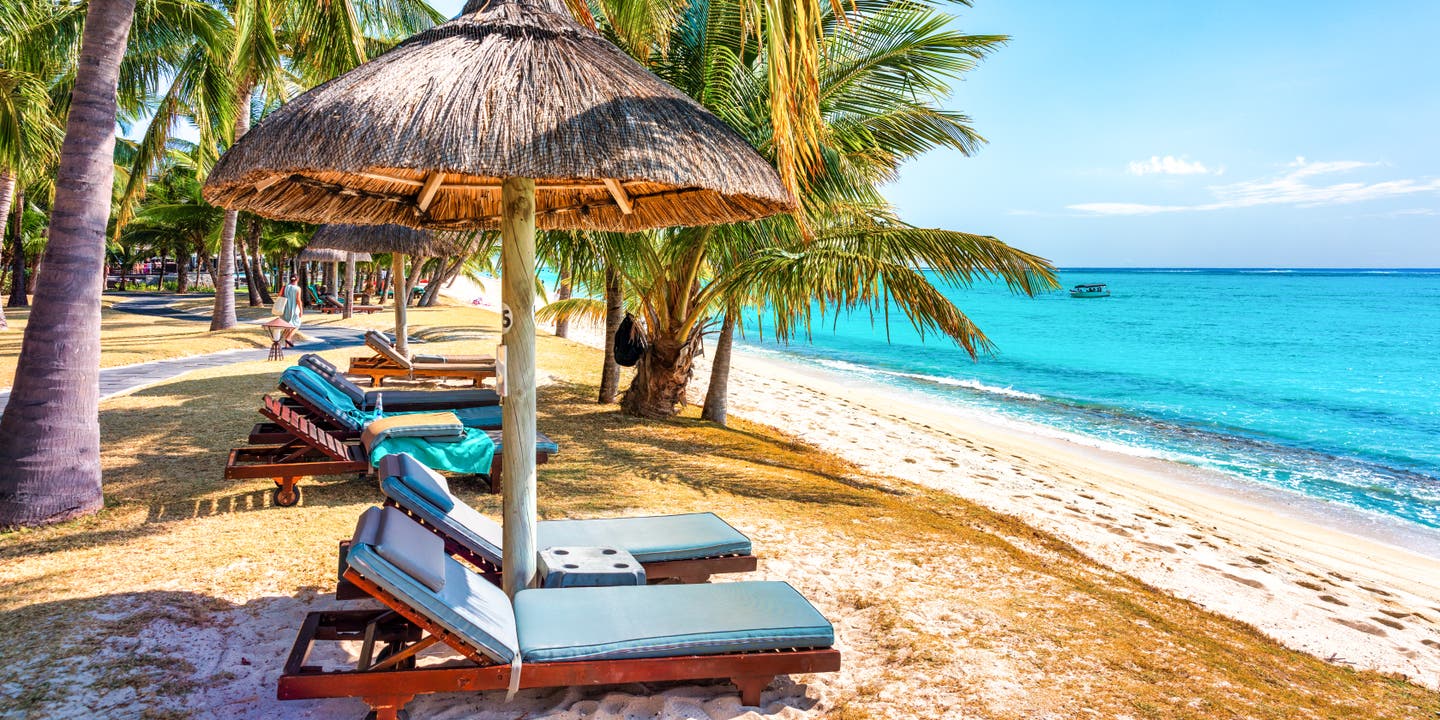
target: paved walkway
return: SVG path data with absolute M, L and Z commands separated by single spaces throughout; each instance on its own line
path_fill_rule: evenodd
M 236 349 L 100 369 L 100 396 L 101 400 L 175 377 L 188 372 L 242 362 L 267 359 L 268 348 L 254 349 Z M 138 294 L 135 298 L 115 304 L 112 309 L 127 313 L 209 323 L 209 311 L 187 311 L 170 306 L 179 300 L 212 296 L 201 295 L 179 296 L 172 294 Z M 309 340 L 288 351 L 287 357 L 305 352 L 318 351 L 363 344 L 363 332 L 352 327 L 313 326 L 302 330 Z M 0 411 L 8 404 L 9 388 L 0 391 Z

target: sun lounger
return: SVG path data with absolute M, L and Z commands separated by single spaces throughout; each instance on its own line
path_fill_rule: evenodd
M 713 574 L 755 571 L 757 564 L 750 539 L 711 512 L 661 516 L 539 521 L 537 547 L 578 546 L 607 546 L 625 550 L 644 566 L 649 582 L 705 582 Z M 451 493 L 446 478 L 405 453 L 385 456 L 377 467 L 386 506 L 395 507 L 443 539 L 448 553 L 464 559 L 498 584 L 502 565 L 502 527 Z M 342 578 L 336 594 L 338 599 L 355 599 L 365 595 Z M 347 546 L 342 543 L 342 558 Z
M 295 487 L 300 477 L 368 473 L 374 457 L 354 441 L 359 433 L 340 433 L 319 425 L 304 413 L 284 405 L 276 398 L 265 396 L 260 413 L 271 422 L 252 429 L 250 447 L 232 449 L 223 476 L 228 479 L 270 478 L 276 482 L 275 503 L 280 506 L 293 506 L 299 499 Z M 468 429 L 462 442 L 431 443 L 419 438 L 402 438 L 390 443 L 389 448 L 415 455 L 433 467 L 487 477 L 491 492 L 499 492 L 503 486 L 501 432 L 497 430 L 484 431 Z M 545 464 L 559 446 L 540 435 L 544 442 L 537 442 L 536 464 Z M 488 445 L 491 453 L 483 453 L 480 445 Z
M 435 378 L 454 378 L 471 379 L 477 387 L 486 379 L 495 377 L 496 367 L 493 357 L 481 355 L 467 356 L 434 356 L 418 355 L 412 359 L 400 354 L 383 335 L 375 331 L 368 331 L 365 335 L 365 344 L 376 354 L 371 357 L 352 357 L 347 373 L 371 377 L 373 386 L 379 388 L 387 377 L 404 377 L 410 379 Z
M 361 410 L 373 410 L 383 394 L 383 406 L 388 411 L 439 410 L 500 405 L 500 395 L 489 388 L 436 390 L 366 390 L 356 385 L 333 365 L 318 355 L 306 354 L 300 358 L 300 364 L 314 371 L 337 389 L 349 396 Z
M 442 540 L 417 526 L 399 510 L 371 508 L 360 519 L 348 557 L 347 578 L 390 609 L 308 613 L 277 684 L 281 700 L 344 697 L 361 697 L 381 720 L 393 720 L 415 695 L 442 692 L 476 692 L 532 688 L 717 679 L 731 679 L 745 704 L 758 707 L 762 692 L 777 675 L 839 671 L 841 658 L 833 646 L 833 626 L 802 596 L 783 581 L 521 590 L 512 601 L 500 589 L 445 554 Z M 354 669 L 331 669 L 309 663 L 316 641 L 362 641 Z M 441 642 L 463 658 L 458 662 L 418 665 L 416 654 Z
M 362 409 L 356 401 L 356 395 L 342 391 L 334 382 L 326 379 L 306 366 L 299 365 L 286 368 L 276 386 L 292 400 L 318 416 L 310 418 L 317 421 L 332 420 L 331 429 L 357 431 L 378 416 L 375 410 Z M 501 427 L 501 409 L 497 404 L 477 407 L 437 408 L 452 411 L 465 426 L 480 429 L 497 429 Z M 391 408 L 387 396 L 383 405 L 386 415 L 404 414 L 424 411 Z
M 344 312 L 344 303 L 339 297 L 333 294 L 327 294 L 321 297 L 320 312 L 324 314 L 337 314 Z M 352 303 L 352 312 L 363 314 L 371 314 L 383 310 L 383 306 L 357 303 Z
M 307 367 L 293 366 L 282 373 L 280 387 L 293 402 L 292 408 L 300 412 L 312 422 L 344 439 L 353 439 L 371 422 L 382 417 L 374 411 L 363 411 L 355 408 L 351 397 L 340 392 Z M 501 423 L 499 406 L 450 409 L 466 427 L 491 432 L 498 447 Z M 542 433 L 536 432 L 537 454 L 551 455 L 559 452 L 558 444 Z M 252 432 L 251 442 L 266 442 L 272 438 L 262 437 L 274 428 L 257 426 Z M 384 417 L 409 414 L 415 411 L 392 412 L 386 404 Z

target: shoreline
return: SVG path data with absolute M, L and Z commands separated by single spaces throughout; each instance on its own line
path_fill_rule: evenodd
M 737 348 L 732 363 L 728 409 L 734 414 L 769 426 L 877 474 L 936 488 L 1022 520 L 1061 539 L 1094 560 L 1217 613 L 1245 622 L 1285 645 L 1337 664 L 1401 674 L 1432 689 L 1440 689 L 1440 551 L 1428 555 L 1399 546 L 1408 535 L 1355 526 L 1342 530 L 1326 524 L 1314 501 L 1296 503 L 1297 494 L 1270 488 L 1237 490 L 1236 481 L 1215 471 L 1067 440 L 1061 434 L 1034 432 L 1009 419 L 986 417 L 985 411 L 888 388 L 845 381 L 841 374 Z M 700 403 L 708 381 L 709 357 L 699 359 L 691 386 L 692 402 Z M 571 340 L 598 346 L 598 330 L 572 324 Z M 483 293 L 480 307 L 499 306 L 491 292 Z

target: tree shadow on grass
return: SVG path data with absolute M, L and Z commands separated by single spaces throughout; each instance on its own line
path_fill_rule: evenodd
M 629 417 L 612 408 L 602 408 L 593 402 L 595 387 L 582 384 L 555 382 L 539 390 L 540 428 L 561 442 L 563 452 L 543 472 L 542 482 L 548 490 L 586 501 L 587 506 L 608 501 L 622 508 L 626 500 L 606 478 L 629 476 L 655 484 L 678 483 L 703 492 L 816 504 L 870 505 L 875 500 L 865 494 L 873 490 L 895 495 L 894 489 L 864 480 L 861 473 L 806 446 L 779 437 L 740 429 L 724 428 L 708 422 L 687 418 L 652 420 Z M 572 466 L 565 454 L 568 446 L 577 457 Z
M 197 592 L 159 591 L 125 592 L 35 604 L 0 613 L 0 624 L 14 631 L 0 648 L 0 717 L 53 718 L 223 718 L 241 720 L 298 716 L 354 720 L 363 717 L 366 707 L 358 698 L 280 702 L 276 697 L 276 683 L 306 612 L 379 607 L 374 601 L 338 602 L 313 588 L 302 588 L 290 595 L 263 596 L 238 603 Z M 420 696 L 408 706 L 413 717 L 540 718 L 550 716 L 611 718 L 684 714 L 688 718 L 702 706 L 712 718 L 734 718 L 746 713 L 728 683 L 665 683 L 526 690 L 507 703 L 504 691 Z M 811 709 L 816 703 L 804 686 L 782 676 L 765 694 L 768 712 Z M 318 643 L 306 664 L 336 669 L 354 665 L 359 643 Z M 441 645 L 422 654 L 422 664 L 460 660 L 454 651 Z

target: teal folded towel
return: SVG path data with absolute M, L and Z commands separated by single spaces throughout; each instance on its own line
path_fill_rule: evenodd
M 453 442 L 435 442 L 421 438 L 405 437 L 392 437 L 381 440 L 370 447 L 369 454 L 371 465 L 378 465 L 381 459 L 389 454 L 407 453 L 432 469 L 463 474 L 489 474 L 496 446 L 487 433 L 467 428 L 464 436 Z

